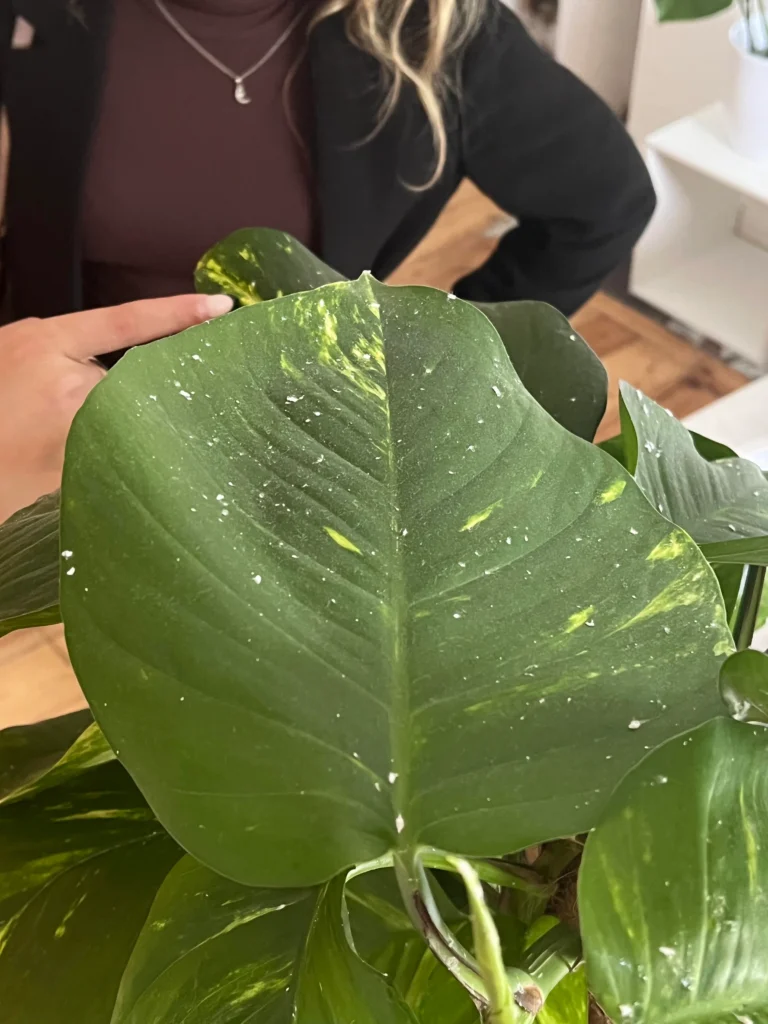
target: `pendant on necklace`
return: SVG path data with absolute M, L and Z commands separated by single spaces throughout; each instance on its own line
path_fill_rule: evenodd
M 238 78 L 234 80 L 234 98 L 236 102 L 242 105 L 246 105 L 251 103 L 251 99 L 247 92 L 242 79 Z

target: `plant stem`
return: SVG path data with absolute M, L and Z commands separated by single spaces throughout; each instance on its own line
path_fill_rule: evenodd
M 543 880 L 537 871 L 497 858 L 479 858 L 469 860 L 482 881 L 503 888 L 514 889 L 547 901 L 553 893 L 555 886 L 551 883 Z M 456 869 L 450 858 L 439 850 L 432 848 L 424 848 L 419 852 L 420 860 L 424 867 L 436 870 L 445 870 L 456 874 Z M 392 854 L 386 854 L 379 858 L 359 865 L 349 871 L 348 880 L 373 871 L 394 867 L 394 859 Z
M 579 966 L 582 961 L 581 941 L 578 933 L 563 923 L 559 923 L 549 930 L 526 951 L 522 967 L 531 975 L 540 989 L 545 999 L 560 980 Z
M 544 882 L 535 870 L 508 862 L 500 858 L 485 858 L 481 859 L 467 858 L 479 877 L 484 882 L 504 888 L 510 888 L 547 899 L 553 894 L 554 886 Z M 427 868 L 457 872 L 453 860 L 440 851 L 433 848 L 424 848 L 419 854 L 421 862 Z
M 755 566 L 749 565 L 746 571 L 744 581 L 738 599 L 733 632 L 737 650 L 741 651 L 750 648 L 754 634 L 765 580 L 766 566 Z
M 444 923 L 433 897 L 426 874 L 417 854 L 410 850 L 395 854 L 394 867 L 404 904 L 413 924 L 423 936 L 433 954 L 463 986 L 469 993 L 479 1010 L 484 1010 L 488 1005 L 488 996 L 480 971 L 475 960 Z

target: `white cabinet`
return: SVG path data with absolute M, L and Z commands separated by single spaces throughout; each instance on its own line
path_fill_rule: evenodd
M 630 282 L 631 293 L 705 337 L 713 339 L 763 369 L 768 369 L 768 167 L 743 159 L 731 150 L 726 138 L 723 100 L 728 96 L 734 73 L 734 52 L 728 41 L 728 30 L 736 15 L 735 10 L 702 21 L 659 25 L 653 0 L 643 0 L 630 107 L 629 128 L 646 155 L 658 194 L 659 208 L 646 234 L 637 247 Z
M 736 154 L 727 143 L 724 106 L 717 104 L 651 133 L 646 140 L 646 156 L 658 195 L 658 211 L 635 253 L 630 284 L 631 292 L 652 306 L 764 368 L 768 370 L 768 251 L 744 238 L 740 229 L 746 201 L 768 208 L 768 165 L 758 165 Z

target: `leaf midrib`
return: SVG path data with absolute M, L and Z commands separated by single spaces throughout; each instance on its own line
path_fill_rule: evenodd
M 389 607 L 392 618 L 389 631 L 391 643 L 390 652 L 391 666 L 390 689 L 390 747 L 391 769 L 398 774 L 392 786 L 392 803 L 395 822 L 402 821 L 402 830 L 397 833 L 397 847 L 404 849 L 411 845 L 411 827 L 408 806 L 410 794 L 411 742 L 410 717 L 410 698 L 406 657 L 405 631 L 408 609 L 404 554 L 403 550 L 399 478 L 392 425 L 389 391 L 389 369 L 386 357 L 384 335 L 380 309 L 373 314 L 379 321 L 384 368 L 386 401 L 384 409 L 386 418 L 387 463 L 389 483 L 393 504 L 390 542 Z M 366 281 L 372 301 L 378 301 L 369 276 Z

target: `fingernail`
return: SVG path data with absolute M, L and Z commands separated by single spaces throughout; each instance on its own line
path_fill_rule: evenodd
M 232 310 L 235 301 L 229 296 L 220 294 L 214 295 L 206 296 L 204 302 L 207 317 L 214 318 L 222 315 Z

